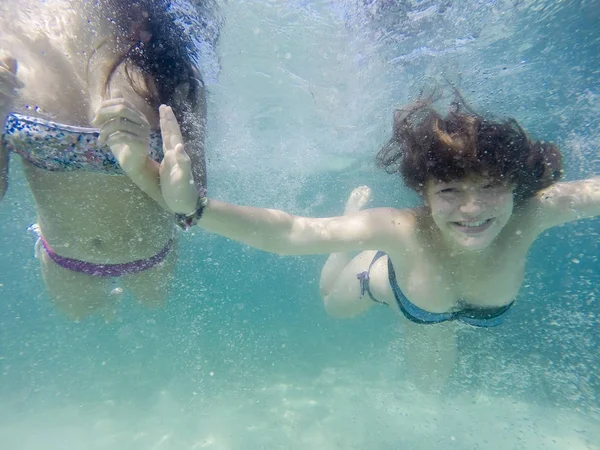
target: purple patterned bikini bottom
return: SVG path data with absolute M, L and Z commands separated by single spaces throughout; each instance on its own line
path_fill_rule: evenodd
M 133 274 L 141 272 L 156 266 L 164 260 L 171 249 L 173 245 L 173 238 L 171 238 L 160 252 L 151 257 L 145 259 L 141 259 L 125 263 L 111 264 L 97 264 L 66 257 L 58 255 L 49 245 L 39 231 L 33 230 L 37 232 L 42 246 L 50 259 L 63 268 L 76 272 L 99 277 L 119 277 L 128 274 Z

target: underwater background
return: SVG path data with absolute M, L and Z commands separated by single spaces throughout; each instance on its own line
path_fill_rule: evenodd
M 72 324 L 54 309 L 44 290 L 28 226 L 35 221 L 35 208 L 16 157 L 12 160 L 9 191 L 0 206 L 0 449 L 415 449 L 600 449 L 600 218 L 569 224 L 543 233 L 529 253 L 526 278 L 511 314 L 503 326 L 488 330 L 465 328 L 459 334 L 459 362 L 441 395 L 422 393 L 407 381 L 401 322 L 378 307 L 353 320 L 336 320 L 326 316 L 318 292 L 319 273 L 327 256 L 294 257 L 271 255 L 197 229 L 181 234 L 178 276 L 169 303 L 161 310 L 149 312 L 125 297 L 115 320 L 106 325 L 99 317 Z M 376 168 L 374 154 L 390 136 L 393 109 L 436 87 L 450 94 L 456 85 L 472 108 L 486 115 L 515 117 L 534 138 L 554 141 L 563 151 L 566 180 L 600 175 L 600 1 L 290 0 L 232 0 L 219 2 L 209 25 L 191 21 L 190 32 L 199 26 L 221 30 L 215 54 L 201 62 L 209 91 L 209 196 L 234 203 L 279 208 L 300 215 L 325 216 L 341 214 L 350 190 L 365 183 L 373 189 L 372 206 L 408 207 L 420 202 L 398 179 Z M 193 13 L 195 5 L 177 5 Z

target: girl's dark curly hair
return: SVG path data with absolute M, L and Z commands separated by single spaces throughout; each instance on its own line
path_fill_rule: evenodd
M 522 201 L 559 180 L 562 175 L 561 161 L 562 157 L 560 150 L 552 143 L 540 141 L 532 141 L 516 120 L 510 118 L 499 122 L 488 120 L 469 109 L 458 94 L 459 101 L 453 102 L 451 111 L 444 117 L 432 108 L 432 99 L 423 99 L 394 112 L 393 136 L 377 154 L 377 163 L 389 173 L 399 173 L 408 187 L 421 194 L 428 180 L 447 182 L 473 175 L 490 177 L 501 182 L 507 182 L 515 186 L 515 201 Z

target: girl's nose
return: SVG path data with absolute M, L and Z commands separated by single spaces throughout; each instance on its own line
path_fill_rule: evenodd
M 459 208 L 462 213 L 475 217 L 482 211 L 484 207 L 483 203 L 479 197 L 475 195 L 469 195 L 465 200 L 465 201 Z

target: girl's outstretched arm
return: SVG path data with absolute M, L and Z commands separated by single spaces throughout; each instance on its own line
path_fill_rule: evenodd
M 382 208 L 367 210 L 344 216 L 328 218 L 311 218 L 295 216 L 279 210 L 234 205 L 214 200 L 209 200 L 202 208 L 202 215 L 198 225 L 207 230 L 244 243 L 262 250 L 280 254 L 317 254 L 370 249 L 387 249 L 391 241 L 401 239 L 403 224 L 401 211 L 390 208 Z M 160 183 L 165 201 L 172 210 L 181 213 L 188 214 L 195 210 L 199 196 L 194 184 L 190 160 L 184 149 L 179 128 L 171 108 L 163 105 L 160 109 L 161 129 L 165 154 L 160 170 L 161 174 Z
M 384 238 L 392 233 L 385 225 L 392 223 L 395 210 L 388 208 L 381 208 L 362 211 L 351 215 L 327 218 L 314 218 L 295 216 L 279 210 L 234 205 L 214 200 L 209 200 L 198 225 L 204 229 L 244 243 L 256 248 L 278 254 L 323 254 L 335 252 L 356 251 L 371 249 L 388 248 L 389 239 Z
M 600 216 L 600 175 L 589 179 L 557 183 L 539 192 L 533 200 L 534 208 L 534 220 L 542 231 L 543 230 L 569 222 L 592 217 Z

